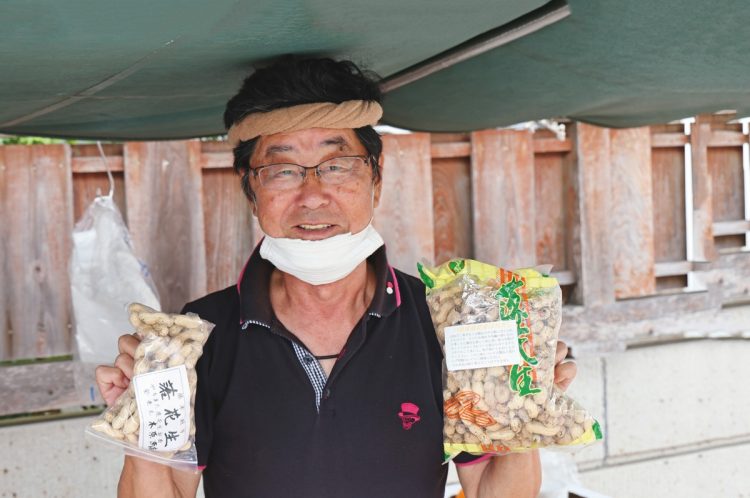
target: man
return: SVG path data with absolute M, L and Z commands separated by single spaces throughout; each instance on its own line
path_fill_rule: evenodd
M 234 150 L 234 165 L 265 238 L 250 258 L 237 285 L 190 303 L 184 309 L 216 324 L 197 367 L 196 445 L 207 497 L 443 497 L 447 468 L 442 462 L 442 358 L 420 281 L 388 266 L 383 241 L 370 224 L 381 193 L 381 139 L 372 127 L 382 114 L 378 84 L 351 63 L 320 59 L 298 61 L 288 60 L 253 73 L 227 105 L 225 121 Z M 540 466 L 537 451 L 490 458 L 461 454 L 456 459 L 459 477 L 467 497 L 536 496 L 540 485 Z M 127 456 L 118 489 L 121 497 L 194 497 L 200 477 Z M 123 335 L 115 365 L 97 369 L 97 382 L 109 405 L 129 384 L 137 338 Z M 559 364 L 556 371 L 557 384 L 566 387 L 575 375 L 575 364 Z M 562 343 L 558 349 L 558 363 L 566 353 Z M 403 406 L 408 408 L 409 424 L 403 422 Z

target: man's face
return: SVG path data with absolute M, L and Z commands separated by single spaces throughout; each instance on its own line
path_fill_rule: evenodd
M 250 175 L 251 186 L 255 194 L 254 212 L 264 233 L 272 237 L 318 240 L 345 233 L 357 233 L 367 226 L 379 201 L 381 182 L 373 183 L 372 167 L 359 168 L 348 183 L 336 185 L 322 184 L 312 169 L 308 171 L 304 182 L 299 188 L 288 190 L 266 190 L 254 176 Z M 251 168 L 277 163 L 293 163 L 311 167 L 333 157 L 367 155 L 366 150 L 352 129 L 336 129 L 312 128 L 294 132 L 277 134 L 260 137 L 250 161 Z

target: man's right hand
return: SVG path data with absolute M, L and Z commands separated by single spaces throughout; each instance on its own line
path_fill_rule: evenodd
M 118 349 L 120 354 L 115 359 L 114 366 L 109 366 L 101 365 L 96 368 L 95 375 L 98 388 L 108 407 L 111 406 L 117 399 L 129 386 L 133 373 L 135 351 L 141 340 L 134 334 L 126 335 L 120 336 L 118 340 Z

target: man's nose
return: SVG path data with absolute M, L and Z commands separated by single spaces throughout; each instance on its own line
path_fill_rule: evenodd
M 326 205 L 328 202 L 328 197 L 325 191 L 325 187 L 322 183 L 319 177 L 314 170 L 305 170 L 307 171 L 302 184 L 299 188 L 299 196 L 301 205 L 309 209 L 314 209 Z

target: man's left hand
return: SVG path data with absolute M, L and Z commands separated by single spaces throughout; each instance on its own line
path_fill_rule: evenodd
M 567 389 L 577 374 L 577 366 L 575 362 L 572 358 L 565 359 L 568 354 L 568 346 L 563 342 L 558 340 L 557 345 L 555 359 L 554 382 L 557 387 L 563 391 Z

